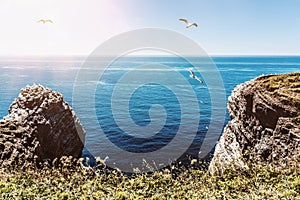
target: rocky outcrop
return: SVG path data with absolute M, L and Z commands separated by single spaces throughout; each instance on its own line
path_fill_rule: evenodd
M 35 159 L 41 160 L 58 158 L 66 155 L 76 157 L 81 157 L 81 153 L 84 145 L 85 133 L 78 118 L 60 93 L 52 91 L 51 89 L 41 86 L 34 85 L 32 86 L 28 86 L 20 91 L 18 98 L 12 103 L 9 109 L 9 114 L 0 121 L 0 166 L 12 165 L 16 164 L 21 165 L 28 161 L 32 161 Z
M 284 167 L 288 164 L 295 161 L 300 161 L 300 73 L 291 73 L 293 74 L 263 76 L 237 86 L 233 91 L 228 100 L 228 108 L 231 120 L 225 128 L 222 136 L 216 147 L 214 156 L 210 166 L 210 171 L 214 173 L 217 172 L 222 172 L 225 167 L 243 168 L 248 169 L 249 163 L 254 164 L 258 163 L 267 165 L 277 168 Z

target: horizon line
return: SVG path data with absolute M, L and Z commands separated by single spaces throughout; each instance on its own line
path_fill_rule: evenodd
M 58 55 L 52 54 L 25 54 L 5 55 L 1 55 L 0 53 L 0 58 L 32 58 L 34 57 L 39 58 L 46 57 L 44 58 L 72 57 L 88 57 L 92 55 L 88 54 L 56 54 Z M 206 54 L 208 55 L 203 55 L 199 56 L 195 55 L 185 55 L 185 57 L 268 57 L 272 56 L 277 57 L 285 57 L 296 56 L 300 56 L 300 54 Z M 125 57 L 177 57 L 177 55 L 173 55 L 153 54 L 138 54 L 136 55 L 128 55 Z M 110 57 L 110 55 L 105 55 L 107 56 L 102 56 L 105 57 Z M 98 56 L 93 56 L 96 57 Z

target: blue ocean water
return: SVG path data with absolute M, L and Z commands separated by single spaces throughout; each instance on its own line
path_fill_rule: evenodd
M 181 91 L 180 95 L 184 100 L 192 101 L 187 89 L 180 84 L 170 71 L 174 71 L 183 76 L 196 95 L 196 100 L 190 104 L 196 103 L 199 107 L 191 107 L 191 111 L 200 110 L 196 134 L 187 134 L 185 139 L 193 142 L 185 152 L 193 156 L 197 155 L 202 142 L 211 122 L 211 96 L 209 92 L 209 85 L 203 84 L 189 77 L 190 73 L 185 69 L 192 67 L 186 60 L 178 57 L 128 57 L 111 64 L 113 67 L 105 71 L 97 81 L 76 82 L 82 86 L 82 95 L 79 100 L 73 98 L 74 83 L 82 65 L 85 61 L 85 57 L 50 57 L 46 58 L 36 57 L 26 58 L 0 58 L 0 94 L 0 118 L 6 115 L 11 102 L 18 96 L 21 87 L 34 84 L 41 84 L 61 93 L 70 104 L 77 100 L 77 107 L 73 107 L 81 121 L 87 133 L 86 142 L 86 147 L 83 152 L 83 156 L 91 157 L 91 151 L 98 153 L 102 158 L 106 156 L 105 149 L 109 148 L 108 142 L 102 143 L 102 137 L 106 137 L 119 148 L 129 152 L 138 153 L 154 152 L 169 144 L 175 136 L 183 122 L 182 116 L 186 114 L 186 120 L 191 116 L 189 112 L 182 113 L 180 105 L 180 97 L 169 87 L 153 82 L 142 84 L 130 93 L 131 84 L 139 84 L 138 77 L 132 79 L 124 83 L 118 84 L 119 80 L 129 71 L 143 65 L 166 65 L 169 69 L 152 68 L 140 69 L 139 78 L 145 73 L 149 76 L 165 78 Z M 227 98 L 235 86 L 263 74 L 279 74 L 300 71 L 300 57 L 285 56 L 283 57 L 275 56 L 262 57 L 249 56 L 245 57 L 213 57 L 212 59 L 222 77 Z M 96 85 L 95 96 L 95 105 L 90 105 L 84 91 L 89 90 L 91 85 Z M 147 133 L 148 127 L 151 123 L 162 124 L 162 128 L 154 134 L 143 137 L 143 132 Z M 196 75 L 201 78 L 201 65 L 205 64 L 201 58 L 189 58 L 200 67 Z M 184 121 L 183 126 L 192 127 L 196 119 Z M 150 113 L 152 105 L 160 105 L 164 108 L 158 108 L 159 112 Z M 124 130 L 134 130 L 136 126 L 141 127 L 136 134 L 127 134 Z M 117 95 L 118 99 L 112 104 L 112 99 L 116 93 L 114 93 L 117 83 L 119 88 Z M 98 125 L 91 118 L 93 112 L 97 115 Z M 100 137 L 98 133 L 99 125 L 105 134 Z M 90 74 L 97 75 L 98 71 L 91 67 Z M 122 98 L 125 94 L 130 94 L 129 99 Z M 224 125 L 229 119 L 228 113 L 225 117 Z M 120 120 L 116 120 L 115 116 L 119 116 Z M 119 123 L 124 123 L 120 129 Z M 174 151 L 180 150 L 180 145 Z M 126 105 L 128 109 L 123 110 Z

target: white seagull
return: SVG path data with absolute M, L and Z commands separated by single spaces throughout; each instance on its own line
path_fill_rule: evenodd
M 200 78 L 196 76 L 194 72 L 193 73 L 192 69 L 188 69 L 188 70 L 190 73 L 190 78 L 196 79 L 197 80 L 201 83 L 203 83 L 203 82 Z
M 185 27 L 188 28 L 192 26 L 198 27 L 197 23 L 193 22 L 195 23 L 190 23 L 187 19 L 181 18 L 178 20 L 185 22 L 187 26 Z
M 44 20 L 46 19 L 41 19 L 36 22 L 38 23 L 43 23 L 44 24 L 48 22 L 49 23 L 53 23 L 53 21 L 49 19 Z

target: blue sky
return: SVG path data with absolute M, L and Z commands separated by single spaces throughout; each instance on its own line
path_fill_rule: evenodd
M 296 0 L 189 0 L 183 1 L 173 0 L 66 0 L 62 1 L 56 0 L 0 0 L 1 25 L 0 42 L 1 46 L 0 55 L 85 55 L 90 53 L 100 44 L 112 36 L 138 28 L 155 27 L 170 29 L 186 35 L 198 43 L 211 55 L 300 55 L 300 1 Z M 185 29 L 183 22 L 178 21 L 179 18 L 186 18 L 199 24 L 198 28 Z M 35 22 L 42 18 L 51 18 L 55 23 L 42 25 Z
M 211 54 L 300 54 L 300 1 L 294 0 L 202 0 L 177 1 L 167 0 L 163 1 L 159 0 L 154 0 L 150 1 L 144 0 L 132 0 L 134 7 L 130 8 L 132 13 L 131 17 L 140 28 L 146 25 L 151 26 L 166 27 L 180 32 L 190 37 L 202 45 L 204 49 Z M 173 20 L 180 17 L 184 17 L 198 22 L 200 28 L 187 30 L 180 27 L 183 25 Z

